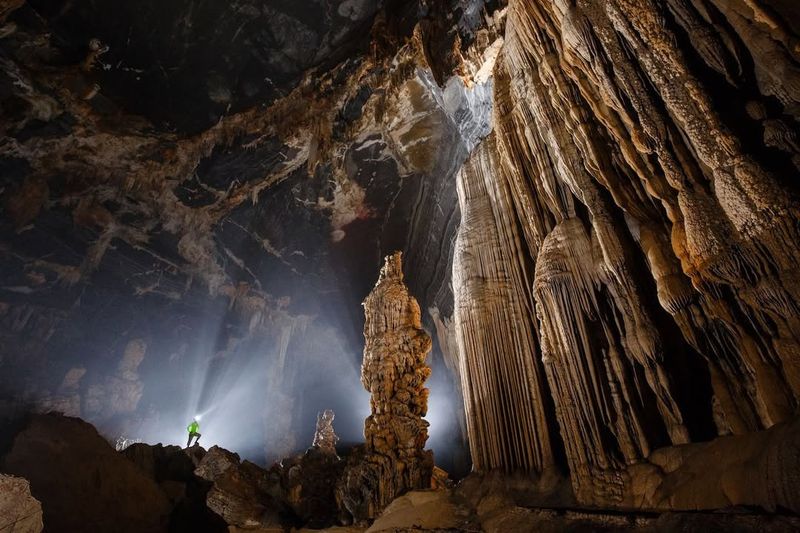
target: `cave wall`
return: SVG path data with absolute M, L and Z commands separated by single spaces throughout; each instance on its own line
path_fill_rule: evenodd
M 758 431 L 792 419 L 798 407 L 797 162 L 798 49 L 789 14 L 781 4 L 740 1 L 512 1 L 508 3 L 503 47 L 494 67 L 494 130 L 461 171 L 458 190 L 463 217 L 453 275 L 457 306 L 456 321 L 467 411 L 490 406 L 516 430 L 525 428 L 528 446 L 561 436 L 575 495 L 582 504 L 630 504 L 631 477 L 628 466 L 645 462 L 656 448 Z M 544 470 L 546 462 L 531 462 L 505 432 L 479 424 L 477 416 L 469 438 L 476 467 Z M 507 319 L 495 323 L 494 299 L 500 300 Z M 517 382 L 530 374 L 528 389 Z M 510 373 L 514 365 L 530 370 Z M 542 396 L 553 399 L 551 411 Z

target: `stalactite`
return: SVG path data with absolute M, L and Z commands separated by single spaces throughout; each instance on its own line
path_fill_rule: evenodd
M 500 188 L 494 177 L 495 161 L 491 156 L 494 145 L 491 137 L 483 143 L 458 176 L 458 188 L 462 217 L 456 244 L 453 272 L 456 329 L 462 333 L 458 338 L 461 363 L 462 390 L 467 391 L 466 413 L 474 468 L 481 471 L 495 468 L 522 469 L 540 472 L 552 466 L 553 461 L 541 367 L 538 361 L 538 350 L 531 326 L 531 303 L 526 296 L 522 268 L 515 254 L 520 244 L 514 225 L 502 218 L 502 207 L 509 202 L 509 191 Z
M 527 312 L 510 319 L 518 331 L 538 333 L 547 383 L 534 381 L 533 395 L 552 395 L 557 424 L 537 419 L 536 432 L 560 431 L 577 497 L 585 503 L 630 503 L 630 465 L 645 463 L 655 448 L 729 433 L 740 434 L 769 427 L 794 415 L 800 398 L 799 290 L 797 274 L 798 206 L 795 184 L 775 172 L 794 172 L 797 164 L 795 79 L 798 66 L 795 35 L 752 2 L 595 0 L 563 2 L 510 0 L 504 42 L 494 68 L 494 133 L 474 152 L 458 179 L 462 221 L 453 273 L 457 332 L 473 456 L 477 468 L 514 455 L 515 445 L 475 413 L 505 407 L 491 393 L 497 374 L 480 372 L 495 361 L 496 346 L 480 337 L 498 313 L 513 313 L 523 301 Z M 487 306 L 482 295 L 502 271 L 504 312 Z M 504 366 L 526 361 L 532 350 L 512 343 L 500 347 Z M 756 146 L 737 120 L 749 120 L 764 131 L 763 146 Z M 721 90 L 733 96 L 725 106 L 740 106 L 736 112 L 721 112 Z M 771 163 L 763 160 L 766 149 L 782 155 Z M 507 273 L 493 264 L 500 263 L 522 269 Z M 491 338 L 513 339 L 512 335 L 494 333 Z

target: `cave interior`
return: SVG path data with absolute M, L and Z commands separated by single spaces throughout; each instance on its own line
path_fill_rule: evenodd
M 351 533 L 365 531 L 799 531 L 800 522 L 800 8 L 794 0 L 170 0 L 113 1 L 0 0 L 0 531 L 299 531 L 305 528 Z M 200 434 L 196 445 L 186 446 L 187 432 Z

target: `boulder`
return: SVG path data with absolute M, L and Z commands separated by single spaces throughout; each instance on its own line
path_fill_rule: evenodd
M 374 533 L 409 529 L 438 530 L 479 531 L 479 527 L 474 521 L 473 513 L 467 507 L 456 503 L 450 491 L 425 490 L 427 491 L 412 491 L 394 500 L 375 521 L 366 533 Z
M 778 425 L 764 431 L 721 437 L 709 442 L 667 447 L 654 451 L 645 463 L 629 466 L 631 500 L 636 507 L 664 510 L 708 510 L 739 506 L 756 506 L 771 512 L 787 509 L 800 514 L 800 418 Z
M 29 479 L 32 495 L 42 502 L 44 521 L 50 531 L 109 531 L 139 533 L 167 531 L 171 508 L 168 498 L 155 482 L 144 474 L 100 436 L 93 426 L 79 419 L 52 414 L 31 416 L 14 436 L 9 450 L 0 461 L 0 470 Z
M 271 480 L 267 471 L 248 461 L 241 462 L 238 455 L 218 447 L 214 445 L 203 457 L 195 470 L 195 475 L 212 483 L 206 497 L 206 505 L 229 525 L 248 528 L 279 526 L 281 522 L 280 512 L 282 508 L 270 494 L 277 492 L 273 489 L 275 482 Z
M 222 476 L 227 470 L 240 464 L 240 460 L 239 455 L 217 446 L 212 446 L 208 451 L 201 459 L 194 473 L 198 476 L 206 480 L 213 482 Z
M 283 460 L 280 464 L 273 467 L 270 472 L 279 482 L 273 487 L 280 490 L 275 495 L 289 507 L 300 523 L 313 528 L 329 527 L 337 524 L 340 511 L 336 496 L 336 486 L 345 465 L 344 461 L 328 448 L 313 446 L 304 453 Z
M 22 478 L 0 474 L 0 531 L 7 533 L 38 533 L 43 530 L 42 509 L 40 502 L 31 495 L 30 488 L 28 481 Z
M 193 478 L 195 467 L 191 458 L 179 446 L 165 446 L 161 444 L 151 445 L 140 443 L 135 443 L 126 448 L 121 453 L 152 479 L 159 483 L 166 480 L 182 481 L 186 482 Z
M 228 526 L 222 518 L 207 507 L 206 500 L 213 483 L 195 475 L 195 469 L 206 454 L 205 450 L 197 446 L 184 450 L 177 446 L 169 446 L 141 444 L 133 444 L 121 453 L 135 464 L 142 472 L 159 484 L 173 506 L 169 527 L 173 531 L 184 531 L 218 533 L 226 531 Z

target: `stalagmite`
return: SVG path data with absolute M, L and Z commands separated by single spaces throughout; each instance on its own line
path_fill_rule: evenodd
M 478 516 L 521 501 L 509 494 L 524 486 L 525 505 L 695 511 L 740 505 L 798 511 L 800 500 L 800 13 L 799 0 L 473 0 L 236 2 L 179 2 L 166 11 L 156 2 L 56 2 L 0 0 L 0 396 L 0 409 L 57 411 L 88 418 L 113 440 L 162 438 L 180 412 L 209 414 L 204 441 L 224 434 L 263 448 L 282 510 L 307 526 L 351 525 L 377 517 L 395 497 L 419 488 L 449 488 L 426 444 L 456 478 L 473 469 L 471 504 Z M 362 384 L 371 397 L 363 444 L 338 457 L 332 410 L 319 413 L 312 448 L 296 454 L 308 441 L 308 408 L 335 405 L 343 441 L 360 440 Z M 247 513 L 226 513 L 231 524 L 262 517 L 264 471 L 242 485 L 234 477 L 257 470 L 243 464 L 225 476 L 249 496 Z M 437 403 L 454 411 L 428 442 L 428 367 Z M 360 314 L 351 312 L 366 295 L 362 358 Z M 396 505 L 428 499 L 407 493 Z
M 333 426 L 333 422 L 335 415 L 332 410 L 327 409 L 318 413 L 315 433 L 313 441 L 313 446 L 327 453 L 336 454 L 336 444 L 339 439 L 336 435 Z
M 428 436 L 428 422 L 423 419 L 427 411 L 428 391 L 424 385 L 432 370 L 424 362 L 433 342 L 421 326 L 420 308 L 403 282 L 401 252 L 386 257 L 377 283 L 364 302 L 365 320 L 364 332 L 365 344 L 361 373 L 362 384 L 370 393 L 371 414 L 365 422 L 366 443 L 361 454 L 354 454 L 341 484 L 340 497 L 355 519 L 373 518 L 396 497 L 409 490 L 430 487 L 433 468 L 433 453 L 424 449 Z

